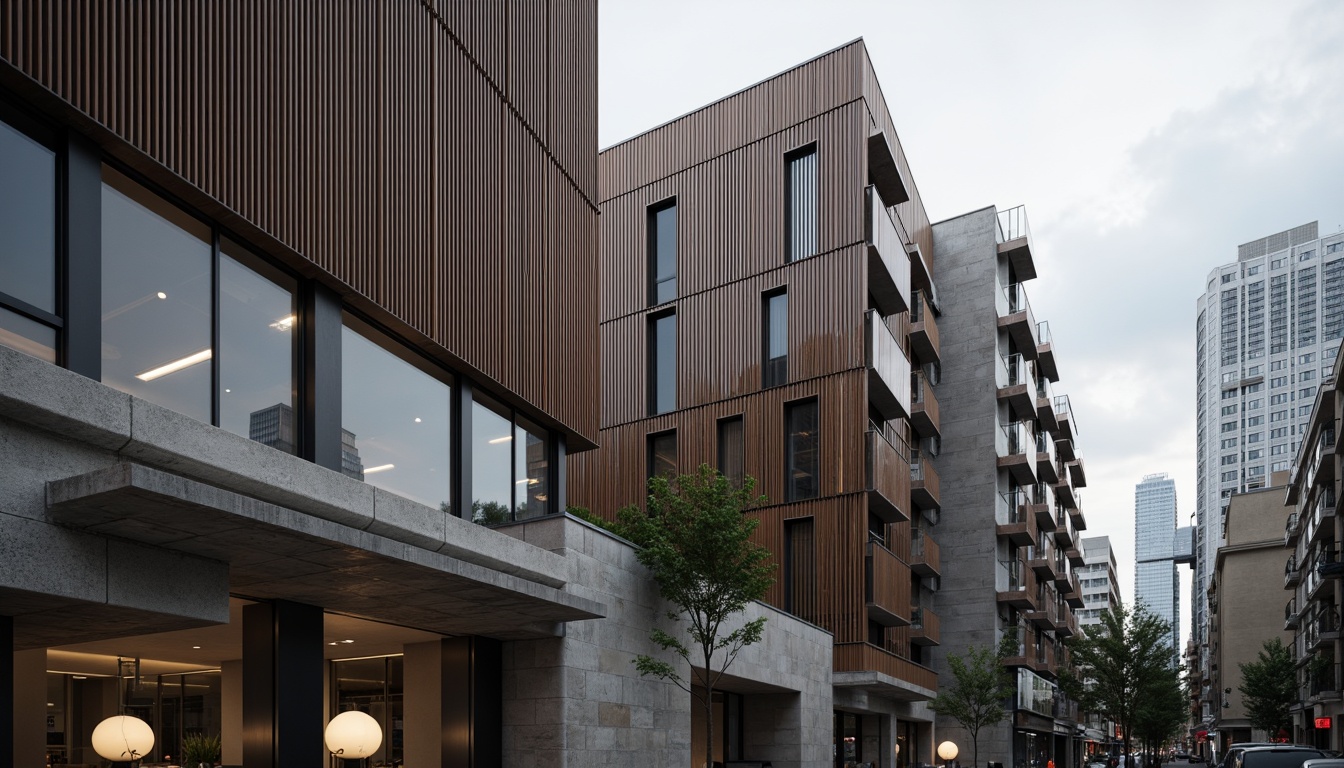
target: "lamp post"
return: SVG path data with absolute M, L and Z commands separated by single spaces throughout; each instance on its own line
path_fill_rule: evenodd
M 937 756 L 944 761 L 945 768 L 951 761 L 955 760 L 959 753 L 957 745 L 949 740 L 940 743 L 937 749 Z
M 334 757 L 343 760 L 362 760 L 376 753 L 382 741 L 382 732 L 377 720 L 363 712 L 353 710 L 338 714 L 329 722 L 325 730 L 324 739 L 327 748 Z

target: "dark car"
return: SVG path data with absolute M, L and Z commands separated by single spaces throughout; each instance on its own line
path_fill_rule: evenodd
M 1268 742 L 1242 742 L 1231 744 L 1221 759 L 1217 764 L 1217 768 L 1233 768 L 1237 756 L 1247 748 L 1281 746 L 1274 743 Z
M 1315 748 L 1284 745 L 1249 747 L 1242 750 L 1235 758 L 1234 768 L 1302 768 L 1302 764 L 1309 760 L 1323 759 L 1328 757 L 1325 751 Z
M 1203 763 L 1204 761 L 1203 757 L 1198 754 L 1192 754 L 1188 756 L 1188 763 Z

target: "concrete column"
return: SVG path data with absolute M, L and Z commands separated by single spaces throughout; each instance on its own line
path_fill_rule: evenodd
M 243 763 L 250 768 L 299 768 L 324 765 L 323 613 L 321 608 L 287 601 L 277 601 L 270 603 L 255 603 L 243 607 L 242 701 L 243 705 Z

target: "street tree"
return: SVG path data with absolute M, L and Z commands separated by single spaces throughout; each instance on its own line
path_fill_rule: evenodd
M 1062 671 L 1061 680 L 1067 694 L 1084 708 L 1116 722 L 1122 729 L 1126 765 L 1132 765 L 1130 759 L 1140 706 L 1155 684 L 1173 664 L 1173 651 L 1170 642 L 1170 624 L 1140 605 L 1132 611 L 1122 605 L 1102 612 L 1099 623 L 1088 626 L 1083 634 L 1068 641 L 1075 669 Z
M 1239 664 L 1242 680 L 1239 688 L 1252 728 L 1263 729 L 1273 738 L 1282 730 L 1291 732 L 1291 708 L 1297 701 L 1295 666 L 1290 650 L 1278 636 L 1264 642 L 1255 661 Z
M 638 655 L 634 662 L 639 673 L 673 682 L 692 695 L 700 707 L 706 724 L 705 765 L 713 764 L 713 694 L 723 676 L 742 649 L 761 640 L 766 617 L 740 622 L 739 617 L 749 603 L 763 597 L 775 579 L 769 551 L 749 540 L 758 523 L 743 512 L 766 501 L 753 495 L 755 480 L 747 476 L 739 488 L 709 465 L 701 465 L 694 474 L 652 478 L 648 485 L 647 513 L 633 506 L 620 510 L 616 531 L 639 546 L 638 558 L 652 573 L 662 597 L 675 608 L 665 615 L 676 626 L 673 632 L 656 627 L 651 633 L 653 644 L 680 657 L 685 667 L 648 655 Z
M 1013 628 L 1005 632 L 996 648 L 969 646 L 964 655 L 948 655 L 948 665 L 952 675 L 952 684 L 944 687 L 929 705 L 934 712 L 955 719 L 971 736 L 973 751 L 972 766 L 978 766 L 978 737 L 981 730 L 1001 723 L 1008 716 L 1003 702 L 1013 697 L 1015 690 L 1013 678 L 1002 662 L 1005 657 L 1015 655 L 1018 644 L 1017 629 Z
M 1134 733 L 1143 746 L 1143 752 L 1149 755 L 1157 754 L 1162 745 L 1171 738 L 1184 726 L 1188 713 L 1187 699 L 1177 669 L 1172 666 L 1163 666 L 1143 681 L 1135 711 L 1133 726 Z

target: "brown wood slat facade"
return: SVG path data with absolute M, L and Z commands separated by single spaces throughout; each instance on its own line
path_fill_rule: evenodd
M 782 575 L 765 599 L 833 631 L 837 643 L 854 644 L 854 651 L 836 655 L 836 669 L 878 669 L 931 689 L 937 687 L 933 672 L 900 656 L 912 653 L 911 635 L 870 628 L 865 598 L 865 554 L 870 532 L 866 468 L 869 407 L 864 325 L 869 302 L 865 210 L 870 133 L 880 129 L 895 143 L 885 105 L 865 99 L 865 68 L 871 69 L 861 43 L 851 44 L 605 151 L 599 159 L 602 243 L 599 300 L 603 390 L 601 448 L 569 459 L 570 501 L 610 518 L 620 506 L 644 503 L 648 435 L 676 430 L 679 472 L 718 463 L 717 424 L 722 418 L 743 417 L 746 471 L 771 504 L 749 513 L 761 522 L 754 538 L 783 562 L 788 522 L 811 518 L 817 576 L 815 605 L 788 606 Z M 786 153 L 815 143 L 819 194 L 816 256 L 785 263 Z M 821 465 L 818 499 L 785 504 L 786 404 L 813 396 L 818 401 Z M 656 308 L 648 305 L 648 210 L 672 198 L 677 202 L 677 298 Z M 650 317 L 672 309 L 677 317 L 677 410 L 648 416 L 648 342 Z M 788 384 L 762 391 L 763 293 L 788 289 Z M 910 573 L 909 522 L 881 526 L 885 545 L 898 560 L 899 584 L 888 577 L 881 585 L 883 603 L 908 620 L 917 583 Z M 905 226 L 927 242 L 926 258 L 933 256 L 927 219 L 916 199 Z M 895 486 L 900 509 L 910 515 L 908 448 Z M 898 313 L 884 321 L 909 355 L 909 313 Z M 886 428 L 908 446 L 909 425 L 899 420 Z M 882 639 L 886 649 L 866 644 L 871 637 Z
M 209 3 L 12 0 L 0 6 L 0 83 L 75 125 L 115 157 L 281 261 L 336 288 L 346 300 L 447 363 L 568 434 L 574 450 L 594 441 L 598 432 L 596 309 L 596 0 L 555 0 L 532 3 L 336 2 L 301 6 L 252 0 Z

